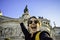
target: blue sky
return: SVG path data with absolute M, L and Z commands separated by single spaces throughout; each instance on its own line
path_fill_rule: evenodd
M 49 19 L 51 21 L 51 25 L 54 26 L 53 22 L 57 23 L 56 24 L 56 26 L 60 26 L 60 17 L 59 19 L 60 15 L 60 0 L 0 0 L 0 8 L 4 16 L 12 17 L 13 18 L 17 18 L 21 17 L 24 12 L 23 12 L 26 5 L 28 5 L 29 13 L 31 16 L 37 16 L 35 17 L 42 16 L 40 17 L 44 16 L 42 17 Z

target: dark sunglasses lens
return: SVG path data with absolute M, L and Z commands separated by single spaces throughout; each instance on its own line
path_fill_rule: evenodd
M 35 19 L 34 23 L 37 24 L 38 23 Z
M 32 21 L 29 21 L 29 24 L 32 24 Z
M 37 20 L 36 20 L 32 21 L 29 21 L 29 24 L 32 24 L 33 21 L 36 25 L 38 22 Z

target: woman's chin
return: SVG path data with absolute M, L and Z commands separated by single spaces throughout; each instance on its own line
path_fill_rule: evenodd
M 31 30 L 35 33 L 37 30 L 38 29 L 33 29 Z

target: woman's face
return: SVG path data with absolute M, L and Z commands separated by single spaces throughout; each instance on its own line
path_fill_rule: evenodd
M 29 28 L 28 26 L 30 33 L 35 33 L 37 30 L 37 24 L 38 22 L 36 18 L 31 18 L 29 21 Z

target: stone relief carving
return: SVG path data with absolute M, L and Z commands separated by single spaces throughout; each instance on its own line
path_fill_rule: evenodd
M 7 28 L 2 28 L 0 31 L 0 36 L 7 37 L 5 36 L 9 37 L 7 36 L 12 36 L 13 33 L 13 29 L 10 27 L 5 27 Z
M 5 35 L 12 35 L 12 33 L 13 29 L 9 27 L 5 28 L 4 27 L 4 31 Z

